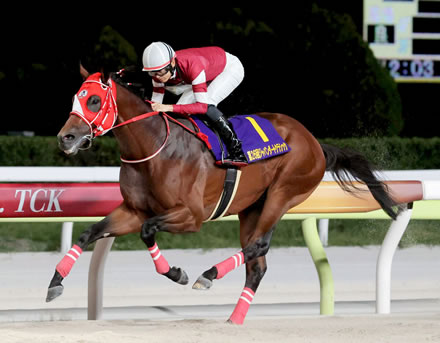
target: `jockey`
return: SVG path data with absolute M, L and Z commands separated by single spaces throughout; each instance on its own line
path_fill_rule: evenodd
M 243 166 L 247 165 L 247 160 L 242 150 L 241 142 L 237 137 L 230 123 L 216 106 L 225 98 L 240 84 L 244 76 L 244 69 L 238 58 L 217 47 L 193 48 L 175 51 L 167 44 L 162 42 L 153 42 L 143 51 L 143 70 L 148 72 L 152 78 L 153 90 L 151 101 L 153 110 L 167 112 L 172 112 L 186 115 L 205 114 L 209 121 L 225 141 L 229 154 L 225 163 L 230 165 Z M 175 105 L 166 105 L 162 103 L 165 90 L 181 96 Z

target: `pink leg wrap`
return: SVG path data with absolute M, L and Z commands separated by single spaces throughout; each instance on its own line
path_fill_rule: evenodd
M 248 311 L 255 294 L 250 288 L 245 287 L 242 292 L 242 293 L 234 310 L 229 319 L 232 323 L 237 324 L 243 324 L 246 315 Z
M 160 251 L 158 245 L 157 247 L 157 243 L 155 243 L 153 247 L 149 248 L 148 249 L 150 253 L 156 268 L 156 270 L 159 274 L 163 274 L 167 273 L 170 269 L 169 265 L 167 261 L 163 256 Z
M 68 275 L 77 259 L 81 255 L 82 251 L 82 250 L 78 245 L 74 245 L 66 254 L 61 261 L 57 264 L 56 269 L 60 274 L 64 279 L 67 275 Z
M 217 269 L 218 273 L 216 279 L 220 279 L 225 275 L 231 271 L 237 268 L 244 263 L 244 253 L 240 252 L 220 263 L 215 265 Z

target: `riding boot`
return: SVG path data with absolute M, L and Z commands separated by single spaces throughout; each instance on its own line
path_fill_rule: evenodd
M 240 167 L 246 166 L 248 162 L 243 152 L 241 142 L 237 137 L 233 129 L 231 124 L 217 108 L 213 105 L 209 105 L 207 115 L 214 129 L 218 132 L 220 136 L 224 141 L 228 151 L 228 157 L 223 161 L 223 165 L 232 165 Z

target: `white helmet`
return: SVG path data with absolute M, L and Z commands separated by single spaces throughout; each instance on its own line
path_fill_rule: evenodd
M 175 57 L 175 52 L 168 44 L 161 42 L 153 42 L 144 50 L 142 59 L 143 61 L 144 71 L 156 71 L 164 68 L 170 64 Z

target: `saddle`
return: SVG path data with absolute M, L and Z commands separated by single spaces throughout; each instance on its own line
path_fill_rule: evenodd
M 232 125 L 237 137 L 242 143 L 242 149 L 249 163 L 253 163 L 287 153 L 292 149 L 289 146 L 280 136 L 270 121 L 257 115 L 239 115 L 228 118 Z M 191 116 L 200 131 L 205 137 L 204 141 L 214 158 L 216 165 L 222 165 L 224 160 L 228 154 L 227 148 L 220 136 L 214 129 L 210 127 L 208 122 L 201 116 Z

